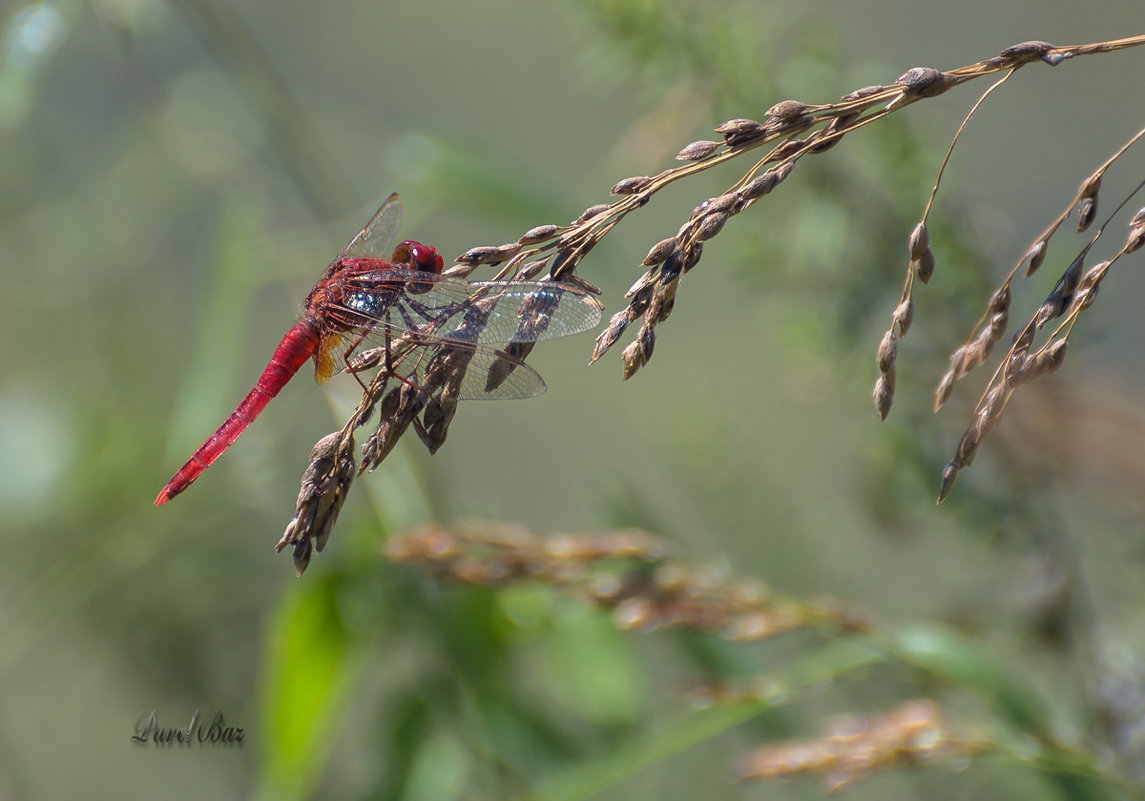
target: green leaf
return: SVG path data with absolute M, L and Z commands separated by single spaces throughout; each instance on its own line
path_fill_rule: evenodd
M 349 635 L 339 616 L 336 596 L 337 578 L 329 576 L 314 582 L 309 575 L 306 582 L 296 582 L 279 604 L 269 627 L 262 680 L 261 725 L 257 735 L 262 764 L 257 798 L 285 801 L 307 797 L 315 786 L 330 753 L 333 728 L 352 691 L 364 662 L 363 651 L 357 640 Z

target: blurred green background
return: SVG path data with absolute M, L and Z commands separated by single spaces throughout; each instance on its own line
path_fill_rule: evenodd
M 303 374 L 191 490 L 160 510 L 150 504 L 162 484 L 247 392 L 320 271 L 391 190 L 403 194 L 405 235 L 435 245 L 448 259 L 472 246 L 514 241 L 529 226 L 571 220 L 623 177 L 660 172 L 679 148 L 731 117 L 756 117 L 781 98 L 823 103 L 916 66 L 959 67 L 1027 38 L 1079 43 L 1141 32 L 1140 2 L 1003 2 L 950 4 L 793 2 L 284 3 L 216 0 L 61 0 L 0 7 L 0 330 L 6 343 L 0 410 L 0 797 L 509 798 L 559 787 L 604 798 L 814 797 L 815 785 L 742 786 L 727 781 L 729 758 L 768 738 L 811 735 L 833 711 L 874 711 L 939 686 L 906 664 L 839 684 L 689 746 L 684 682 L 766 673 L 819 646 L 814 636 L 736 647 L 704 636 L 618 634 L 604 616 L 534 588 L 502 594 L 440 587 L 377 556 L 386 536 L 426 520 L 490 519 L 521 523 L 542 534 L 640 525 L 667 539 L 687 561 L 722 566 L 802 597 L 826 592 L 867 608 L 890 624 L 950 624 L 1055 703 L 1049 715 L 1072 734 L 1092 726 L 1108 703 L 1101 678 L 1137 688 L 1142 643 L 1142 488 L 1139 275 L 1113 274 L 1061 372 L 1016 405 L 943 508 L 933 507 L 939 472 L 955 446 L 980 383 L 971 378 L 942 416 L 929 415 L 930 388 L 996 282 L 1093 169 L 1140 125 L 1139 51 L 1026 69 L 984 109 L 953 162 L 935 213 L 939 273 L 920 295 L 914 331 L 901 347 L 898 404 L 886 425 L 873 420 L 874 350 L 899 294 L 907 233 L 922 208 L 940 157 L 975 88 L 920 105 L 803 164 L 775 195 L 731 222 L 687 279 L 649 367 L 622 384 L 617 351 L 589 369 L 590 336 L 543 345 L 529 359 L 551 386 L 538 401 L 466 405 L 434 458 L 411 438 L 353 492 L 330 542 L 301 580 L 272 548 L 288 519 L 311 444 L 340 425 L 358 393 L 348 377 L 319 389 Z M 581 268 L 615 313 L 646 249 L 746 170 L 747 162 L 675 186 L 616 230 Z M 854 791 L 869 798 L 1041 796 L 1042 778 L 1007 763 L 879 777 Z M 242 746 L 163 748 L 129 742 L 140 711 L 156 709 L 161 725 L 184 727 L 196 710 L 246 730 Z M 647 769 L 634 754 L 615 778 L 597 780 L 594 765 L 674 731 Z M 1041 284 L 1022 287 L 1015 318 L 1036 305 L 1060 268 L 1045 266 Z M 1106 181 L 1105 209 L 1132 183 L 1132 166 Z

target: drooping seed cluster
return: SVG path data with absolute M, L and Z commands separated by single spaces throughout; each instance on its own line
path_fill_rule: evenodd
M 664 187 L 762 148 L 768 149 L 726 192 L 699 203 L 676 233 L 651 247 L 641 265 L 646 269 L 626 293 L 627 302 L 597 337 L 590 361 L 599 359 L 639 320 L 637 333 L 621 353 L 624 379 L 649 362 L 655 348 L 656 326 L 665 321 L 674 308 L 680 281 L 701 262 L 705 244 L 721 233 L 730 219 L 763 199 L 788 178 L 801 158 L 829 151 L 849 133 L 920 100 L 936 97 L 963 83 L 1039 60 L 1052 65 L 1075 56 L 1114 50 L 1145 43 L 1145 37 L 1060 48 L 1044 42 L 1026 42 L 1003 50 L 997 57 L 949 71 L 921 67 L 910 69 L 890 84 L 865 87 L 846 94 L 840 101 L 815 106 L 791 99 L 771 105 L 761 121 L 744 118 L 731 119 L 714 128 L 720 138 L 693 142 L 680 150 L 676 158 L 683 163 L 657 175 L 625 178 L 612 187 L 613 202 L 591 206 L 566 225 L 546 224 L 533 227 L 512 243 L 475 247 L 458 256 L 446 275 L 469 277 L 478 267 L 497 268 L 494 280 L 550 279 L 600 293 L 575 272 L 594 247 L 631 212 L 645 207 Z M 337 459 L 327 459 L 319 446 L 304 476 L 296 513 L 278 546 L 294 545 L 296 569 L 301 573 L 313 552 L 324 544 L 353 478 L 353 471 L 374 470 L 411 426 L 432 453 L 442 446 L 447 436 L 472 352 L 440 341 L 429 355 L 420 347 L 418 356 L 427 362 L 411 367 L 417 386 L 389 375 L 387 369 L 403 362 L 432 330 L 410 332 L 391 344 L 389 357 L 382 349 L 359 354 L 350 365 L 354 371 L 380 368 L 350 419 L 338 435 Z M 885 417 L 893 401 L 898 340 L 909 330 L 915 308 L 909 285 L 915 275 L 925 283 L 935 268 L 924 219 L 911 236 L 909 281 L 877 353 L 880 375 L 874 394 L 880 416 Z M 1010 297 L 1008 291 L 995 293 L 984 331 L 952 363 L 953 381 L 984 359 L 1003 330 Z M 488 373 L 489 388 L 495 388 L 531 353 L 532 342 L 510 343 Z M 360 464 L 346 472 L 346 447 L 352 446 L 354 433 L 378 410 L 378 427 L 364 440 Z M 1094 217 L 1100 174 L 1078 208 L 1081 218 Z M 1045 255 L 1043 249 L 1027 258 L 1031 272 Z M 478 291 L 469 302 L 478 314 L 483 300 Z M 546 325 L 544 313 L 534 315 L 538 326 Z
M 619 629 L 647 631 L 676 627 L 714 633 L 730 640 L 760 640 L 805 627 L 862 630 L 864 616 L 834 601 L 807 602 L 778 597 L 760 582 L 735 580 L 719 572 L 668 559 L 666 546 L 647 533 L 633 530 L 539 538 L 520 528 L 493 523 L 452 528 L 429 525 L 387 542 L 385 556 L 396 562 L 420 567 L 441 579 L 497 587 L 528 580 L 552 584 L 609 612 Z
M 310 462 L 303 476 L 294 518 L 289 523 L 275 550 L 279 552 L 290 545 L 297 575 L 301 576 L 315 551 L 321 551 L 324 547 L 355 475 L 354 442 L 352 434 L 343 437 L 343 432 L 335 432 L 321 439 L 312 450 Z
M 1015 388 L 1057 369 L 1065 358 L 1068 336 L 1078 314 L 1092 304 L 1098 288 L 1113 261 L 1134 249 L 1132 245 L 1141 211 L 1130 222 L 1129 242 L 1112 260 L 1096 264 L 1083 274 L 1086 257 L 1104 229 L 1104 225 L 1066 269 L 1031 321 L 1017 334 L 1008 353 L 981 396 L 953 459 L 943 471 L 939 503 L 948 495 L 959 469 L 970 464 L 979 444 L 997 424 Z M 1103 175 L 1145 132 L 1142 128 L 1085 180 L 1063 212 L 1038 236 L 992 294 L 983 313 L 967 339 L 950 354 L 948 368 L 940 378 L 934 392 L 934 408 L 937 412 L 949 398 L 957 381 L 984 363 L 1007 330 L 1012 299 L 1011 282 L 1023 266 L 1027 277 L 1033 274 L 1046 259 L 1050 239 L 1073 212 L 1077 215 L 1077 232 L 1085 232 L 1095 220 Z M 929 283 L 936 265 L 926 222 L 941 180 L 942 173 L 961 134 L 980 105 L 1022 65 L 1037 58 L 1052 65 L 1082 52 L 1103 52 L 1098 44 L 1080 48 L 1055 48 L 1044 42 L 1025 42 L 1002 51 L 1001 58 L 1008 59 L 1010 72 L 985 92 L 964 119 L 944 159 L 922 218 L 912 231 L 908 242 L 909 262 L 903 290 L 877 351 L 878 376 L 872 394 L 879 419 L 886 419 L 893 403 L 899 340 L 906 335 L 914 318 L 914 280 Z M 1042 347 L 1031 350 L 1035 335 L 1048 321 L 1068 316 Z M 1141 187 L 1137 189 L 1118 206 L 1119 210 Z
M 1126 241 L 1111 259 L 1098 262 L 1085 270 L 1085 258 L 1108 224 L 1107 220 L 1075 259 L 1069 264 L 1037 311 L 1017 335 L 975 407 L 969 427 L 964 433 L 953 458 L 943 469 L 939 503 L 948 495 L 960 469 L 971 464 L 980 444 L 998 423 L 1014 391 L 1020 386 L 1057 370 L 1065 359 L 1070 334 L 1079 315 L 1094 304 L 1099 289 L 1111 266 L 1121 257 L 1139 250 L 1145 242 L 1145 208 L 1141 208 L 1130 218 Z M 1034 337 L 1049 321 L 1061 318 L 1043 345 L 1034 348 Z M 1140 191 L 1145 185 L 1144 180 L 1133 193 Z
M 836 719 L 822 737 L 805 741 L 789 742 L 761 747 L 743 759 L 738 772 L 740 778 L 746 780 L 789 778 L 801 775 L 817 776 L 828 793 L 838 792 L 867 778 L 874 773 L 907 767 L 943 763 L 952 764 L 988 750 L 992 747 L 988 742 L 959 735 L 952 730 L 938 704 L 929 699 L 913 699 L 877 716 L 867 717 L 849 716 Z
M 1050 239 L 1076 208 L 1078 216 L 1078 232 L 1084 232 L 1091 224 L 1097 208 L 1097 196 L 1103 175 L 1130 146 L 1145 133 L 1144 129 L 1136 134 L 1092 174 L 1083 181 L 1074 197 L 1053 222 L 1030 244 L 1021 260 L 1015 264 L 992 294 L 985 310 L 966 341 L 951 353 L 949 368 L 940 379 L 934 393 L 934 408 L 937 412 L 948 399 L 957 381 L 984 362 L 997 342 L 1006 331 L 1011 300 L 1011 285 L 1016 275 L 1023 270 L 1026 277 L 1032 276 L 1045 261 Z M 1055 297 L 1055 304 L 1064 299 L 1064 293 L 1058 292 Z M 1047 313 L 1051 307 L 1042 304 Z M 1080 269 L 1079 261 L 1072 269 Z

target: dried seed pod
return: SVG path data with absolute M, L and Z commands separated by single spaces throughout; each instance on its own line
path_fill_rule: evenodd
M 958 471 L 960 467 L 955 461 L 951 461 L 944 469 L 941 477 L 940 492 L 937 501 L 938 505 L 942 503 L 948 495 L 956 479 Z
M 1085 197 L 1080 200 L 1077 205 L 1077 232 L 1084 232 L 1092 223 L 1096 215 L 1097 207 L 1097 201 L 1096 197 Z
M 954 85 L 956 81 L 953 76 L 933 68 L 917 67 L 909 70 L 897 78 L 895 83 L 906 87 L 910 94 L 920 97 L 934 97 L 942 94 Z
M 556 235 L 562 229 L 558 226 L 553 224 L 547 224 L 532 228 L 519 238 L 518 242 L 523 245 L 535 244 L 549 239 Z
M 971 427 L 976 433 L 977 442 L 981 442 L 993 429 L 1000 421 L 1013 388 L 1009 383 L 1002 383 L 991 388 L 986 394 L 980 406 L 976 412 L 975 420 Z
M 923 221 L 919 221 L 912 230 L 909 240 L 909 251 L 911 260 L 920 260 L 928 249 L 929 251 L 929 240 L 927 224 Z
M 1026 326 L 1015 338 L 1011 348 L 1012 353 L 1020 355 L 1028 351 L 1032 343 L 1038 327 L 1031 323 Z
M 782 120 L 774 118 L 770 119 L 761 133 L 771 137 L 793 136 L 809 129 L 816 124 L 815 118 L 808 116 L 799 116 Z
M 501 245 L 496 248 L 497 252 L 497 262 L 488 262 L 491 264 L 499 264 L 513 258 L 522 250 L 522 244 L 515 242 Z
M 528 262 L 521 266 L 516 273 L 516 277 L 522 280 L 529 280 L 534 278 L 548 265 L 548 258 Z
M 629 195 L 637 193 L 647 188 L 652 180 L 649 176 L 634 176 L 622 180 L 615 184 L 610 191 L 612 195 Z
M 804 139 L 796 138 L 789 138 L 780 143 L 769 156 L 769 161 L 784 161 L 804 149 L 807 143 Z
M 1134 228 L 1142 226 L 1145 226 L 1145 206 L 1136 211 L 1129 221 L 1129 227 Z
M 432 398 L 426 405 L 423 415 L 424 422 L 420 426 L 415 418 L 414 422 L 415 432 L 431 454 L 436 453 L 445 442 L 450 424 L 455 414 L 457 405 L 456 390 L 448 395 L 444 394 L 440 397 Z
M 496 259 L 498 255 L 498 248 L 491 246 L 475 247 L 456 257 L 454 262 L 468 264 L 481 264 L 496 263 L 489 260 Z
M 1011 301 L 1011 290 L 1009 282 L 1006 282 L 994 292 L 988 304 L 987 312 L 990 313 L 1008 312 Z
M 1019 43 L 1003 49 L 1000 53 L 1000 57 L 1007 61 L 1017 63 L 1024 63 L 1045 57 L 1046 53 L 1054 47 L 1048 42 L 1037 40 L 1032 40 Z
M 823 135 L 832 137 L 838 142 L 851 126 L 860 119 L 861 113 L 857 111 L 839 115 L 831 119 L 823 130 Z
M 707 216 L 701 221 L 696 231 L 695 238 L 697 242 L 705 241 L 714 237 L 721 231 L 728 217 L 727 213 L 715 213 Z
M 643 324 L 646 329 L 657 324 L 663 315 L 664 301 L 665 297 L 663 291 L 655 291 L 652 296 L 643 317 Z
M 455 263 L 441 273 L 442 277 L 451 277 L 468 278 L 475 270 L 479 265 L 476 263 L 461 262 L 463 263 Z
M 971 346 L 964 344 L 951 353 L 949 359 L 950 365 L 949 370 L 954 373 L 956 378 L 961 378 L 974 367 L 976 363 L 973 358 Z
M 929 247 L 928 247 L 920 258 L 911 261 L 911 265 L 920 281 L 924 284 L 928 283 L 932 276 L 935 268 L 935 259 L 933 253 Z
M 1140 249 L 1145 242 L 1145 224 L 1139 224 L 1131 228 L 1124 249 L 1125 253 L 1132 253 Z
M 1005 379 L 1005 385 L 1012 390 L 1038 377 L 1040 373 L 1037 369 L 1037 359 L 1031 355 L 1026 355 L 1012 360 L 1008 364 Z
M 1026 264 L 1026 269 L 1025 274 L 1027 277 L 1033 274 L 1041 265 L 1044 261 L 1047 253 L 1048 243 L 1047 239 L 1042 239 L 1031 246 L 1023 260 Z
M 660 268 L 657 283 L 662 286 L 668 283 L 676 280 L 685 268 L 685 254 L 681 249 L 675 249 L 669 256 Z
M 574 248 L 563 248 L 558 250 L 551 263 L 550 274 L 554 280 L 563 280 L 574 271 L 584 254 L 580 251 Z
M 909 297 L 901 301 L 896 308 L 892 316 L 892 324 L 898 326 L 900 337 L 904 337 L 907 333 L 913 321 L 915 305 L 913 299 Z
M 887 90 L 889 87 L 882 85 L 870 85 L 850 92 L 842 96 L 842 100 L 857 100 L 867 98 Z
M 725 145 L 729 148 L 735 148 L 747 144 L 754 145 L 765 139 L 775 131 L 765 126 L 760 126 L 758 130 L 739 133 L 730 134 L 725 137 Z
M 1072 300 L 1073 306 L 1079 311 L 1089 308 L 1096 299 L 1100 285 L 1110 265 L 1110 261 L 1104 261 L 1096 264 L 1088 270 L 1082 278 Z
M 669 237 L 658 242 L 651 248 L 642 262 L 642 266 L 653 266 L 662 262 L 676 249 L 678 240 L 677 237 Z
M 994 292 L 986 310 L 989 317 L 988 327 L 984 333 L 989 333 L 989 343 L 987 349 L 992 348 L 1005 331 L 1008 324 L 1009 310 L 1011 299 L 1010 283 L 1006 282 Z
M 964 346 L 959 366 L 959 376 L 963 377 L 985 361 L 994 344 L 989 329 L 982 329 L 973 340 Z
M 622 351 L 622 379 L 627 380 L 647 362 L 651 355 L 654 348 L 655 338 L 654 328 L 643 326 L 636 339 Z
M 759 122 L 745 118 L 737 118 L 722 123 L 713 130 L 718 133 L 726 137 L 737 135 L 758 133 L 763 127 Z
M 1071 301 L 1081 276 L 1085 255 L 1083 252 L 1067 268 L 1059 279 L 1053 290 L 1043 303 L 1036 316 L 1036 327 L 1041 328 L 1050 320 L 1060 316 Z
M 740 198 L 738 194 L 733 192 L 709 198 L 696 206 L 690 215 L 690 219 L 695 219 L 705 214 L 727 211 L 736 205 Z
M 1055 371 L 1060 367 L 1064 360 L 1067 351 L 1068 343 L 1068 339 L 1060 338 L 1049 343 L 1037 353 L 1036 357 L 1039 367 L 1047 374 Z
M 1008 323 L 1008 309 L 994 313 L 990 318 L 988 327 L 983 333 L 989 336 L 989 344 L 991 348 L 1000 338 L 1005 331 Z
M 807 138 L 811 143 L 806 152 L 816 154 L 820 154 L 825 152 L 836 146 L 841 140 L 841 135 L 830 135 L 826 128 L 822 132 L 818 132 Z
M 577 219 L 573 221 L 573 224 L 583 223 L 597 216 L 602 213 L 607 211 L 611 208 L 609 204 L 596 204 L 585 209 Z
M 951 394 L 957 380 L 957 376 L 954 370 L 950 369 L 942 376 L 935 389 L 934 394 L 934 412 L 938 412 L 948 399 Z
M 721 146 L 724 142 L 709 140 L 701 140 L 691 143 L 679 151 L 675 156 L 676 160 L 685 161 L 700 161 L 709 156 Z
M 773 188 L 787 178 L 795 167 L 795 161 L 789 161 L 771 168 L 767 172 L 774 174 Z
M 598 360 L 605 352 L 611 348 L 623 333 L 632 320 L 626 311 L 621 311 L 613 316 L 606 327 L 596 339 L 593 351 L 589 361 L 590 364 Z
M 1081 198 L 1092 198 L 1096 197 L 1100 189 L 1103 175 L 1099 172 L 1088 177 L 1079 188 L 1078 193 Z
M 889 330 L 884 333 L 877 350 L 877 358 L 879 370 L 884 373 L 890 370 L 893 366 L 897 356 L 898 339 L 893 330 Z
M 766 115 L 781 120 L 791 120 L 804 114 L 809 110 L 809 106 L 799 101 L 793 100 L 785 100 L 775 104 L 765 112 Z
M 648 290 L 654 283 L 657 280 L 655 271 L 648 271 L 641 275 L 630 287 L 623 296 L 627 298 L 632 298 Z
M 683 269 L 685 273 L 689 271 L 698 264 L 702 256 L 703 250 L 703 243 L 697 242 L 687 248 L 684 254 L 684 264 Z
M 879 420 L 885 420 L 888 415 L 893 403 L 895 376 L 893 366 L 890 371 L 879 376 L 874 385 L 873 398 Z
M 767 194 L 773 189 L 777 182 L 774 170 L 768 170 L 752 179 L 749 183 L 745 185 L 741 191 L 741 195 L 748 200 L 754 200 Z
M 1087 290 L 1095 288 L 1099 285 L 1104 278 L 1111 264 L 1111 261 L 1104 261 L 1094 264 L 1082 277 L 1078 285 L 1078 291 Z

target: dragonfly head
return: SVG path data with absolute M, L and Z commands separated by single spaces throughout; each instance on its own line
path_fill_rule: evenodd
M 406 265 L 416 271 L 438 275 L 442 272 L 444 265 L 442 257 L 437 253 L 435 248 L 409 239 L 400 243 L 395 249 L 391 258 L 392 263 Z M 429 283 L 412 282 L 406 285 L 406 291 L 415 294 L 420 294 L 428 291 L 433 285 Z

